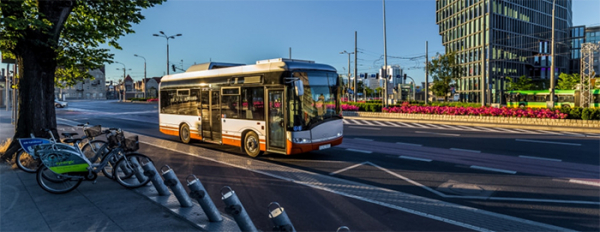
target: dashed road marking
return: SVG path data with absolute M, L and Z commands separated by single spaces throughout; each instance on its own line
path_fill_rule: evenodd
M 540 143 L 549 144 L 565 145 L 572 146 L 581 146 L 581 144 L 571 143 L 558 142 L 548 141 L 535 140 L 521 139 L 515 139 L 515 141 L 524 142 Z
M 455 134 L 441 133 L 429 132 L 419 131 L 415 131 L 415 133 L 424 134 L 433 134 L 437 135 L 452 136 L 460 136 L 460 134 Z
M 370 154 L 373 152 L 371 151 L 361 150 L 348 148 L 348 149 L 345 150 L 349 151 L 363 153 Z
M 489 171 L 505 173 L 510 174 L 514 174 L 518 173 L 516 171 L 500 169 L 486 167 L 474 165 L 471 165 L 470 168 L 475 169 Z
M 519 157 L 524 158 L 533 159 L 544 160 L 551 161 L 562 162 L 562 160 L 561 159 L 557 159 L 547 158 L 539 157 L 529 156 L 519 155 Z
M 420 147 L 423 145 L 419 144 L 405 143 L 400 142 L 396 142 L 396 144 L 403 145 L 412 146 L 416 146 Z
M 468 152 L 477 153 L 481 153 L 481 151 L 477 150 L 464 149 L 456 148 L 450 148 L 450 150 L 459 151 Z
M 408 156 L 399 156 L 399 158 L 404 159 L 419 161 L 429 162 L 433 161 L 431 159 L 427 159 L 414 157 Z

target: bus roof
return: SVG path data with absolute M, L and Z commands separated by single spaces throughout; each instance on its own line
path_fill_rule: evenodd
M 336 72 L 336 69 L 329 65 L 323 64 L 318 64 L 313 61 L 300 60 L 280 58 L 275 59 L 261 60 L 252 65 L 244 65 L 228 63 L 213 62 L 191 66 L 186 72 L 164 76 L 161 80 L 161 83 L 179 80 L 193 79 L 207 77 L 218 77 L 243 76 L 261 74 L 269 72 L 301 70 L 319 70 Z

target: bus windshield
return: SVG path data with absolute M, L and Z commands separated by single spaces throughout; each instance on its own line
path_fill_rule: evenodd
M 288 109 L 289 109 L 289 121 L 290 129 L 295 131 L 309 129 L 323 122 L 341 118 L 340 113 L 339 82 L 337 73 L 328 71 L 299 71 L 291 73 L 293 77 L 302 80 L 304 87 L 304 92 L 303 96 L 298 96 L 292 88 L 288 91 L 289 95 Z

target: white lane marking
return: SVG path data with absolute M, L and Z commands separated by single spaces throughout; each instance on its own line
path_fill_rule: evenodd
M 370 162 L 367 162 L 369 161 L 353 165 L 336 171 L 329 173 L 329 175 L 334 175 L 345 171 L 362 165 Z
M 447 129 L 439 125 L 435 124 L 428 124 L 428 126 L 438 129 Z
M 429 162 L 433 161 L 431 159 L 427 159 L 415 157 L 407 156 L 399 156 L 399 158 L 404 159 L 419 161 Z
M 481 151 L 477 150 L 464 149 L 456 148 L 450 148 L 450 150 L 458 151 L 469 152 L 477 153 L 481 153 Z
M 462 126 L 456 125 L 454 126 L 460 129 L 463 129 L 473 131 L 478 131 L 477 129 L 470 127 L 466 126 Z
M 380 121 L 371 121 L 372 123 L 382 126 L 389 126 Z
M 600 187 L 600 183 L 596 182 L 587 181 L 583 180 L 573 179 L 569 179 L 569 182 L 574 183 L 587 185 L 596 186 Z
M 419 144 L 405 143 L 400 142 L 396 142 L 396 144 L 402 145 L 415 146 L 421 147 L 423 145 Z
M 519 155 L 520 159 L 521 158 L 536 159 L 541 160 L 553 161 L 562 162 L 562 160 L 561 159 L 557 159 L 547 158 L 539 157 L 529 156 Z
M 368 127 L 360 126 L 349 126 L 349 128 L 361 129 L 372 130 L 381 130 L 381 128 Z
M 390 122 L 384 121 L 381 123 L 387 124 L 385 125 L 390 126 L 396 127 L 399 125 L 392 123 L 394 122 Z
M 469 167 L 471 168 L 481 170 L 497 172 L 505 173 L 510 174 L 514 174 L 518 173 L 516 171 L 500 169 L 486 167 L 474 165 L 473 165 Z
M 579 137 L 587 137 L 584 135 L 579 133 L 567 132 L 562 132 L 562 134 L 566 136 Z
M 564 145 L 573 146 L 581 146 L 581 144 L 571 143 L 558 142 L 548 141 L 535 140 L 521 139 L 515 139 L 516 141 L 523 142 L 541 143 L 550 144 Z
M 345 150 L 350 151 L 356 152 L 363 153 L 371 154 L 373 152 L 371 151 L 366 151 L 364 150 L 352 149 L 349 148 Z
M 399 122 L 395 122 L 401 125 L 402 126 L 411 128 L 415 128 L 416 127 L 412 125 L 407 123 Z
M 460 136 L 460 134 L 453 134 L 441 133 L 429 132 L 419 131 L 415 131 L 415 133 L 426 134 L 444 135 L 447 136 Z
M 562 133 L 550 131 L 541 130 L 537 130 L 537 131 L 543 133 L 541 134 L 546 134 L 559 135 L 563 135 Z
M 361 120 L 362 123 L 367 125 L 376 126 L 378 126 L 372 123 L 367 120 Z
M 354 138 L 352 139 L 360 140 L 369 141 L 373 141 L 373 139 L 359 138 Z
M 586 135 L 586 137 L 599 138 L 600 138 L 600 135 Z
M 423 128 L 430 129 L 430 127 L 424 125 L 419 123 L 410 123 L 418 127 Z
M 510 129 L 502 128 L 496 128 L 494 129 L 499 130 L 503 132 L 510 133 L 521 133 Z

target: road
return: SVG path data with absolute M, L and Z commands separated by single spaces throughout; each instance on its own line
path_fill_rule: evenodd
M 332 230 L 344 224 L 354 230 L 497 230 L 527 230 L 525 226 L 537 226 L 545 230 L 599 230 L 600 163 L 598 154 L 600 143 L 597 134 L 588 134 L 510 129 L 440 125 L 349 119 L 345 120 L 344 143 L 337 147 L 296 156 L 266 154 L 257 159 L 248 158 L 236 148 L 195 142 L 190 145 L 179 144 L 176 137 L 164 135 L 158 132 L 157 104 L 138 104 L 109 101 L 72 101 L 66 109 L 57 109 L 58 122 L 66 125 L 87 121 L 107 127 L 120 127 L 129 132 L 140 134 L 146 144 L 140 151 L 151 156 L 158 165 L 169 164 L 183 179 L 190 173 L 205 177 L 203 181 L 213 200 L 218 201 L 220 188 L 227 184 L 236 191 L 259 229 L 270 230 L 272 226 L 265 217 L 266 205 L 273 200 L 285 207 L 297 230 Z M 503 220 L 517 223 L 515 228 L 502 227 L 491 222 Z M 338 186 L 353 186 L 358 192 Z

